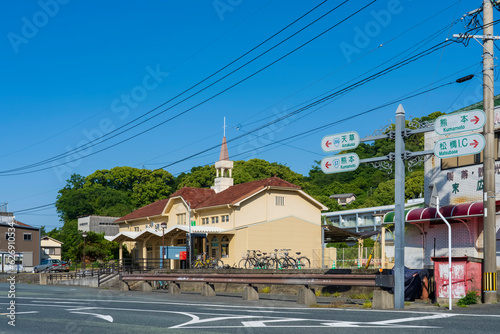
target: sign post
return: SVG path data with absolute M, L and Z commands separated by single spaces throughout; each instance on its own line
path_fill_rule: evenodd
M 478 130 L 484 127 L 486 118 L 485 113 L 481 110 L 475 110 L 471 111 L 448 115 L 444 115 L 436 119 L 434 126 L 435 132 L 441 135 L 446 135 L 468 131 Z
M 480 134 L 469 134 L 469 135 L 447 138 L 437 141 L 434 147 L 434 153 L 436 157 L 443 158 L 448 158 L 467 155 L 475 154 L 479 153 L 484 149 L 485 145 L 485 138 Z
M 323 158 L 321 162 L 321 168 L 324 173 L 327 174 L 342 172 L 352 171 L 357 169 L 359 165 L 360 161 L 359 156 L 355 153 L 349 153 L 345 154 L 337 155 Z
M 360 143 L 360 139 L 359 134 L 355 131 L 349 131 L 351 132 L 337 133 L 339 134 L 328 135 L 323 138 L 321 142 L 321 146 L 324 152 L 331 152 L 343 150 L 353 149 L 357 147 Z

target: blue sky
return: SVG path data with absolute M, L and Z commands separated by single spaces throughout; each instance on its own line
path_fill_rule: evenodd
M 465 31 L 466 20 L 450 25 L 464 14 L 480 6 L 482 1 L 444 1 L 379 0 L 361 10 L 371 1 L 328 1 L 269 41 L 192 90 L 148 115 L 164 110 L 248 62 L 340 4 L 339 8 L 221 81 L 152 119 L 106 141 L 102 140 L 110 132 L 163 104 L 255 47 L 324 1 L 272 0 L 160 1 L 93 1 L 61 0 L 22 1 L 3 0 L 0 15 L 1 107 L 0 202 L 9 202 L 9 210 L 14 212 L 55 202 L 57 194 L 72 173 L 87 175 L 97 170 L 123 166 L 153 169 L 172 164 L 166 170 L 176 175 L 198 165 L 213 164 L 218 157 L 218 150 L 197 154 L 221 142 L 223 134 L 223 117 L 227 121 L 226 136 L 229 141 L 273 120 L 353 83 Z M 467 45 L 453 43 L 331 100 L 229 143 L 229 154 L 234 160 L 257 158 L 288 165 L 295 171 L 306 175 L 315 162 L 325 156 L 320 145 L 323 135 L 355 130 L 363 137 L 393 122 L 397 103 L 354 117 L 360 113 L 402 98 L 406 95 L 442 85 L 469 74 L 477 74 L 473 80 L 462 84 L 452 84 L 401 102 L 408 117 L 420 117 L 435 111 L 449 112 L 482 99 L 481 46 L 474 39 Z M 62 225 L 53 206 L 41 210 L 15 214 L 18 220 L 34 226 L 45 225 L 48 230 Z M 100 143 L 79 153 L 36 168 L 8 171 L 58 156 L 99 137 Z M 318 131 L 312 129 L 344 119 L 339 123 Z M 175 162 L 191 155 L 196 157 L 179 163 Z M 280 140 L 281 144 L 261 147 Z M 158 126 L 141 135 L 136 135 L 154 126 Z M 170 116 L 184 113 L 168 122 Z M 307 135 L 292 137 L 306 131 Z

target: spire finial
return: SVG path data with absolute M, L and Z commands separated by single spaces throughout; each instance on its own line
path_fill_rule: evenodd
M 226 123 L 226 117 L 224 117 L 224 124 L 223 128 L 224 132 L 222 133 L 225 135 L 223 135 L 225 138 L 226 126 L 227 128 Z

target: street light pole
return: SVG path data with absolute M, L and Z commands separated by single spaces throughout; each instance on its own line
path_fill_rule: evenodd
M 161 223 L 162 231 L 162 249 L 160 253 L 161 255 L 161 265 L 163 268 L 163 261 L 165 257 L 164 254 L 165 241 L 165 237 L 164 234 L 165 234 L 164 230 L 167 224 L 164 222 Z
M 84 240 L 84 248 L 83 265 L 83 269 L 86 269 L 86 239 L 87 235 L 84 231 L 84 233 L 82 233 L 82 236 Z

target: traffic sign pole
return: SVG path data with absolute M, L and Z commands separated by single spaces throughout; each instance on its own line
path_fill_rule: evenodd
M 405 150 L 405 144 L 403 136 L 405 129 L 405 112 L 401 104 L 396 111 L 395 132 L 395 221 L 395 236 L 394 234 L 395 252 L 394 279 L 394 301 L 395 309 L 404 309 L 404 231 L 405 219 L 404 215 L 405 203 L 405 167 L 403 159 L 403 155 Z

